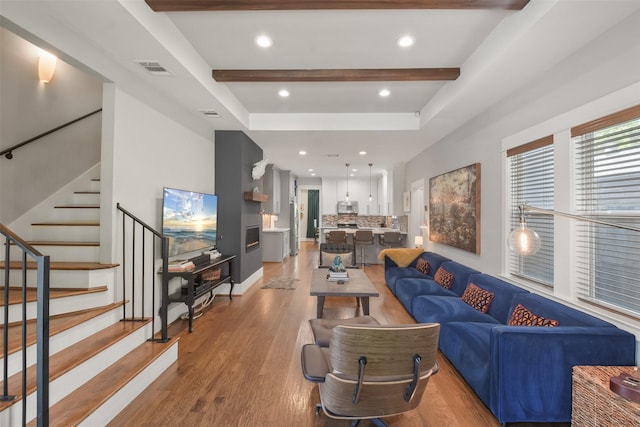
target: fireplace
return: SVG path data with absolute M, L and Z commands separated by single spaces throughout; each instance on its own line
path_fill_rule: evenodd
M 245 252 L 249 252 L 256 249 L 260 246 L 260 226 L 251 226 L 246 228 L 245 235 Z

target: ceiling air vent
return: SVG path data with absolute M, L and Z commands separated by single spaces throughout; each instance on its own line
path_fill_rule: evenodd
M 208 118 L 219 118 L 221 117 L 219 113 L 213 110 L 207 109 L 200 109 L 202 110 L 198 110 L 202 113 Z
M 339 154 L 326 154 L 326 157 L 331 157 L 335 158 L 339 157 Z
M 153 75 L 162 76 L 172 76 L 173 74 L 169 71 L 157 61 L 146 61 L 143 60 L 139 61 L 134 61 L 143 67 L 146 71 Z

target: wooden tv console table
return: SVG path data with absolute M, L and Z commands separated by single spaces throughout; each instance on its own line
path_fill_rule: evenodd
M 188 308 L 189 322 L 189 332 L 193 332 L 193 316 L 194 314 L 193 305 L 196 300 L 207 293 L 211 293 L 216 288 L 226 283 L 230 284 L 229 298 L 232 299 L 232 292 L 234 284 L 232 277 L 233 267 L 233 261 L 236 257 L 235 255 L 227 256 L 222 255 L 208 262 L 197 265 L 194 269 L 183 271 L 168 271 L 168 278 L 180 277 L 188 281 L 176 292 L 169 295 L 169 302 L 182 302 L 186 304 Z M 220 269 L 220 274 L 218 278 L 211 279 L 203 278 L 203 275 L 216 269 Z

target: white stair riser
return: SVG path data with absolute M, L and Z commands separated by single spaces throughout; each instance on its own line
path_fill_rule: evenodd
M 124 357 L 131 351 L 145 342 L 148 335 L 150 335 L 150 327 L 145 326 L 128 335 L 102 351 L 96 355 L 50 383 L 50 405 L 53 405 L 117 361 Z
M 123 357 L 129 352 L 144 342 L 147 327 L 138 330 L 81 364 L 50 383 L 49 388 L 49 404 L 53 405 L 89 380 L 116 361 Z M 11 412 L 9 425 L 12 427 L 21 427 L 22 404 L 16 404 L 9 408 Z M 36 414 L 36 393 L 30 393 L 27 398 L 27 420 L 31 420 L 35 418 Z
M 94 412 L 87 417 L 84 421 L 79 424 L 80 427 L 91 427 L 101 425 L 105 425 L 127 406 L 171 365 L 177 361 L 178 357 L 178 342 L 176 342 L 151 364 Z
M 44 255 L 49 255 L 51 261 L 64 262 L 99 262 L 99 254 L 100 250 L 99 246 L 66 246 L 44 245 L 33 245 L 34 248 Z M 11 250 L 11 261 L 20 261 L 22 258 L 22 251 L 16 250 Z
M 114 323 L 118 322 L 122 317 L 122 308 L 117 308 L 87 321 L 70 329 L 54 335 L 50 339 L 50 354 L 54 354 L 80 341 Z M 9 376 L 21 371 L 22 367 L 22 352 L 17 352 L 9 355 L 8 362 Z M 36 362 L 36 357 L 37 345 L 32 345 L 27 348 L 27 366 L 33 366 Z M 0 357 L 0 361 L 5 360 Z M 76 310 L 81 306 L 77 306 Z
M 32 240 L 53 241 L 73 241 L 90 242 L 99 241 L 99 226 L 95 225 L 90 225 L 86 226 L 32 226 Z
M 73 196 L 73 203 L 82 204 L 99 204 L 100 202 L 100 194 L 92 193 L 75 193 Z
M 49 221 L 99 221 L 100 213 L 100 208 L 88 208 L 84 207 L 82 208 L 55 208 L 47 217 L 48 222 Z
M 90 182 L 90 191 L 100 191 L 100 180 L 93 180 L 93 178 Z
M 101 286 L 112 286 L 115 282 L 115 273 L 116 269 L 112 268 L 95 270 L 50 270 L 50 287 L 55 288 L 63 288 L 86 289 Z M 27 286 L 35 287 L 37 282 L 37 270 L 27 270 Z M 18 285 L 22 282 L 20 270 L 11 270 L 9 283 Z M 4 274 L 4 269 L 0 269 L 0 274 Z
M 114 298 L 111 289 L 107 291 L 52 299 L 50 301 L 50 315 L 52 316 L 69 312 L 76 311 L 80 309 L 89 309 L 107 305 L 113 302 Z M 22 321 L 22 306 L 17 304 L 9 306 L 9 323 Z M 27 320 L 37 319 L 37 302 L 28 302 L 26 306 L 27 308 Z M 0 307 L 0 318 L 4 318 L 4 307 Z

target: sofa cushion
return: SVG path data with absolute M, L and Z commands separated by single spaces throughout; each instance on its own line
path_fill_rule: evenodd
M 528 294 L 519 294 L 514 297 L 512 303 L 512 311 L 519 303 L 537 315 L 550 319 L 557 320 L 560 326 L 588 326 L 615 327 L 613 324 L 580 311 L 537 294 L 530 293 Z
M 433 280 L 423 276 L 420 278 L 401 278 L 396 281 L 396 297 L 403 305 L 408 312 L 412 314 L 412 304 L 414 297 L 422 295 L 437 295 L 458 297 L 452 291 L 445 289 Z
M 446 261 L 441 264 L 442 268 L 453 275 L 453 279 L 451 289 L 456 295 L 461 296 L 466 288 L 468 284 L 468 279 L 470 275 L 475 274 L 480 272 L 476 270 L 454 261 Z
M 468 304 L 475 309 L 483 313 L 487 313 L 491 303 L 494 298 L 495 294 L 479 287 L 473 283 L 469 283 L 466 289 L 461 298 L 464 302 Z
M 434 281 L 445 289 L 451 289 L 453 282 L 454 278 L 453 274 L 445 270 L 441 265 L 438 269 L 434 275 Z
M 467 322 L 451 322 L 441 325 L 441 333 L 439 343 L 439 347 L 442 352 L 485 404 L 490 405 L 491 387 L 491 361 L 492 355 L 490 347 L 490 331 L 499 325 L 491 323 Z
M 559 326 L 558 320 L 546 319 L 545 317 L 534 314 L 521 304 L 518 304 L 514 309 L 508 324 L 511 326 L 533 326 L 554 327 Z
M 336 256 L 341 256 L 341 261 L 344 266 L 350 266 L 354 265 L 353 260 L 353 256 L 352 252 L 335 253 L 333 252 L 321 252 L 321 266 L 329 266 L 333 265 L 334 260 Z
M 435 272 L 442 262 L 450 260 L 449 259 L 433 252 L 424 252 L 410 264 L 406 267 L 399 267 L 392 259 L 387 256 L 384 257 L 385 281 L 394 295 L 396 294 L 396 282 L 399 278 L 412 277 L 418 277 L 423 278 L 426 276 L 416 269 L 417 260 L 421 258 L 429 262 L 431 274 Z
M 528 293 L 527 291 L 495 277 L 482 273 L 469 276 L 469 283 L 473 283 L 477 286 L 485 290 L 493 293 L 494 297 L 486 313 L 494 318 L 504 325 L 507 325 L 508 321 L 513 310 L 512 302 L 515 294 Z M 543 315 L 543 313 L 539 313 L 527 304 L 522 304 L 538 314 Z M 557 319 L 557 317 L 549 316 L 544 316 L 550 318 Z
M 412 315 L 419 323 L 438 322 L 442 324 L 449 322 L 480 322 L 497 324 L 500 323 L 489 315 L 476 310 L 464 302 L 457 296 L 420 295 L 413 298 L 411 309 L 410 311 Z
M 417 270 L 425 275 L 428 275 L 430 271 L 430 266 L 428 262 L 424 258 L 418 257 L 416 264 L 416 270 Z

